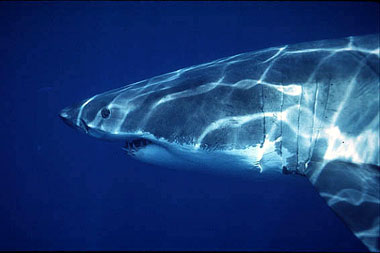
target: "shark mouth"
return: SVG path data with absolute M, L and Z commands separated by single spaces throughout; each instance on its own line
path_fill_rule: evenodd
M 127 153 L 128 155 L 135 156 L 136 152 L 140 151 L 139 150 L 144 148 L 150 144 L 152 144 L 153 143 L 149 140 L 141 138 L 137 139 L 135 139 L 131 141 L 126 141 L 126 143 L 124 147 L 123 148 Z

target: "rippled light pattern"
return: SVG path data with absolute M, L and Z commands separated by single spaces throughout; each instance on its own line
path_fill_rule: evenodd
M 145 146 L 136 149 L 135 156 L 153 160 L 154 152 L 165 152 L 165 159 L 191 167 L 196 164 L 213 164 L 233 170 L 239 167 L 255 168 L 259 171 L 273 170 L 306 175 L 318 189 L 327 202 L 341 217 L 370 250 L 379 251 L 379 50 L 379 35 L 364 36 L 304 43 L 239 54 L 208 63 L 182 69 L 97 95 L 84 101 L 80 106 L 66 109 L 62 112 L 63 117 L 70 118 L 80 129 L 84 124 L 89 134 L 103 138 L 129 139 L 144 138 L 149 140 Z M 111 112 L 107 120 L 101 117 L 102 108 L 108 108 Z M 146 149 L 154 144 L 155 148 Z

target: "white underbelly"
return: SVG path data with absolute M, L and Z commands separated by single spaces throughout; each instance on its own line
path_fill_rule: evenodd
M 215 150 L 211 151 L 180 146 L 175 144 L 165 145 L 160 145 L 152 143 L 152 144 L 138 150 L 134 153 L 134 157 L 138 160 L 151 164 L 158 165 L 163 167 L 194 170 L 207 170 L 215 172 L 239 173 L 239 171 L 250 171 L 258 173 L 265 171 L 276 171 L 281 172 L 282 166 L 282 162 L 281 157 L 275 151 L 271 151 L 263 153 L 261 148 L 255 147 L 251 147 L 246 149 L 224 150 Z

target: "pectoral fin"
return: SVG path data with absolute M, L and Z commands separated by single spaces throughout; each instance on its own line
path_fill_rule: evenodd
M 360 165 L 335 160 L 327 163 L 314 162 L 310 162 L 306 171 L 306 175 L 312 183 L 318 190 L 321 196 L 325 199 L 327 203 L 343 220 L 358 238 L 372 251 L 379 252 L 379 247 L 380 205 L 379 190 L 380 171 L 380 167 L 375 165 L 360 164 Z

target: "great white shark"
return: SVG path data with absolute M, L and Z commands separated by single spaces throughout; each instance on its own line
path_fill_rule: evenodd
M 168 167 L 239 172 L 243 170 L 257 172 L 277 171 L 284 174 L 297 174 L 306 176 L 318 190 L 327 203 L 343 220 L 358 238 L 372 251 L 379 251 L 380 202 L 379 191 L 379 34 L 318 41 L 277 47 L 245 53 L 182 69 L 135 83 L 97 95 L 62 110 L 60 116 L 67 124 L 97 138 L 123 141 L 126 153 L 139 160 Z

